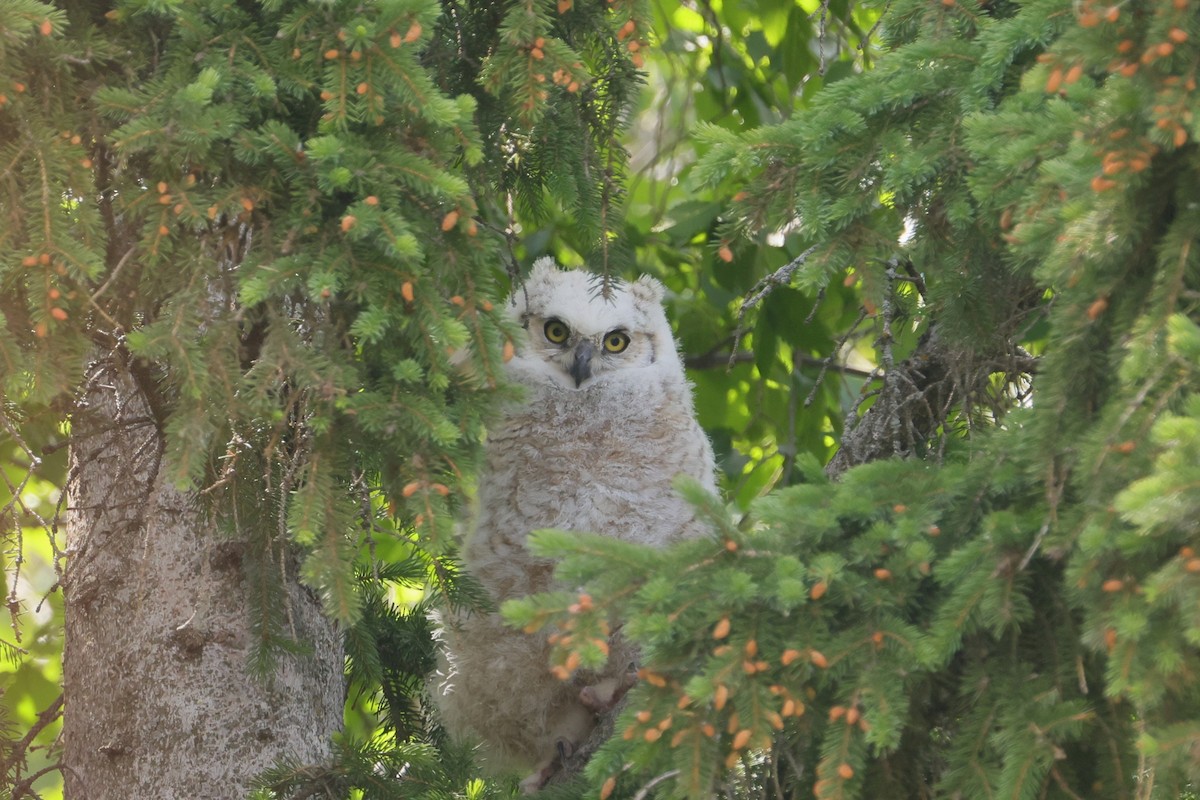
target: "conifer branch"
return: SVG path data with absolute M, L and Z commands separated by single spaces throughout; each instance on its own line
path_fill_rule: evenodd
M 58 719 L 61 715 L 64 702 L 64 695 L 60 693 L 50 705 L 39 713 L 35 722 L 18 743 L 12 752 L 22 754 L 27 750 L 37 736 L 49 725 Z M 19 755 L 18 759 L 23 760 L 23 755 Z
M 24 797 L 31 797 L 40 800 L 42 794 L 33 792 L 32 787 L 34 783 L 42 777 L 49 774 L 62 771 L 66 769 L 66 765 L 61 762 L 55 762 L 35 772 L 13 786 L 12 792 L 10 796 L 12 800 L 19 800 Z

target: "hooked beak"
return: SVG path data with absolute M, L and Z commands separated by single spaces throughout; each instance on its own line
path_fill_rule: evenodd
M 594 352 L 594 345 L 587 340 L 579 342 L 574 351 L 574 359 L 568 373 L 573 377 L 577 388 L 581 385 L 583 381 L 591 376 L 591 362 Z

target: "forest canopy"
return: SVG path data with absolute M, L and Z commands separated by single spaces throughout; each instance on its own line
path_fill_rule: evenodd
M 595 664 L 608 621 L 621 619 L 646 658 L 609 741 L 546 797 L 815 797 L 1177 798 L 1195 795 L 1200 734 L 1196 663 L 1200 641 L 1200 158 L 1196 87 L 1200 26 L 1195 0 L 1096 0 L 689 3 L 597 2 L 68 2 L 10 1 L 0 8 L 0 428 L 8 633 L 0 637 L 5 789 L 18 798 L 62 793 L 63 619 L 72 612 L 66 514 L 86 472 L 66 457 L 106 430 L 87 411 L 116 372 L 145 399 L 145 412 L 121 422 L 152 434 L 155 472 L 232 541 L 256 583 L 249 673 L 259 681 L 307 646 L 288 625 L 288 585 L 303 584 L 343 629 L 349 697 L 331 758 L 320 764 L 280 760 L 255 778 L 258 797 L 506 797 L 514 785 L 480 777 L 469 752 L 448 743 L 420 698 L 432 657 L 429 605 L 482 601 L 455 559 L 455 524 L 469 512 L 475 457 L 500 399 L 512 331 L 501 304 L 527 265 L 542 254 L 613 277 L 659 277 L 724 479 L 720 499 L 682 485 L 714 530 L 711 538 L 644 553 L 578 532 L 538 532 L 530 546 L 559 561 L 564 591 L 506 606 L 512 624 L 562 633 L 555 666 Z

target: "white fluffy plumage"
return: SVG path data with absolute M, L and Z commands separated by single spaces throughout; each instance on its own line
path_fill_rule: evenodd
M 559 270 L 550 258 L 538 259 L 523 286 L 517 286 L 507 307 L 526 332 L 507 366 L 511 378 L 525 390 L 490 433 L 478 493 L 478 517 L 464 549 L 465 566 L 497 602 L 554 588 L 551 562 L 533 557 L 524 546 L 528 532 L 543 528 L 589 531 L 627 541 L 659 546 L 703 531 L 691 507 L 671 487 L 676 476 L 684 473 L 715 491 L 712 449 L 694 416 L 691 392 L 662 304 L 663 286 L 649 277 L 617 284 L 611 298 L 600 297 L 596 277 L 584 271 Z M 442 621 L 443 661 L 431 688 L 447 729 L 456 737 L 477 739 L 492 770 L 534 769 L 525 787 L 537 789 L 559 754 L 582 742 L 595 726 L 595 713 L 579 699 L 585 685 L 610 687 L 625 675 L 635 654 L 620 641 L 613 641 L 607 668 L 580 681 L 560 681 L 550 674 L 549 646 L 544 635 L 528 635 L 504 625 L 498 614 L 446 615 Z

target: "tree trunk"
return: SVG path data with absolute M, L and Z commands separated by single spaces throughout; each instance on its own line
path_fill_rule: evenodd
M 281 759 L 318 764 L 330 755 L 330 736 L 341 727 L 344 697 L 342 644 L 335 625 L 322 615 L 317 599 L 299 585 L 291 568 L 286 579 L 289 631 L 311 650 L 303 655 L 279 654 L 272 674 L 258 678 L 250 673 L 250 656 L 255 640 L 248 600 L 250 592 L 241 538 L 219 533 L 198 494 L 176 490 L 162 477 L 163 435 L 145 395 L 120 356 L 110 356 L 91 365 L 83 397 L 72 419 L 66 588 L 64 758 L 65 794 L 70 800 L 117 798 L 233 798 L 244 796 L 254 777 Z

